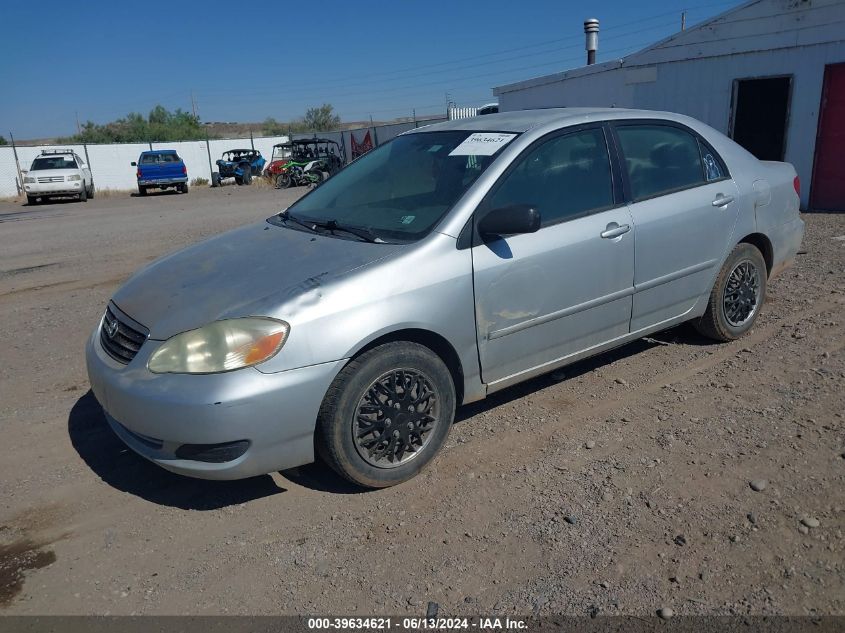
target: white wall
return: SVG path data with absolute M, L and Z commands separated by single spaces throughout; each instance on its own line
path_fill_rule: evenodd
M 127 190 L 136 188 L 136 169 L 129 164 L 137 160 L 141 152 L 151 148 L 147 143 L 87 145 L 88 155 L 95 185 L 99 189 Z M 175 149 L 184 160 L 190 180 L 199 177 L 210 180 L 210 173 L 206 140 L 165 143 L 152 143 L 152 149 Z M 12 147 L 2 146 L 0 150 L 0 198 L 17 195 L 16 182 L 17 174 Z M 63 144 L 45 146 L 17 147 L 21 170 L 28 170 L 34 158 L 44 149 L 73 149 L 79 156 L 86 158 L 84 145 Z M 236 139 L 210 140 L 210 148 L 212 165 L 228 149 L 251 148 L 250 138 Z M 260 137 L 254 139 L 254 145 L 269 162 L 273 145 L 288 141 L 288 136 Z

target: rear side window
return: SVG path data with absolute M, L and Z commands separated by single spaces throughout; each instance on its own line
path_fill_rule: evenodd
M 706 180 L 709 182 L 720 180 L 726 177 L 726 171 L 722 165 L 721 159 L 706 145 L 703 142 L 699 141 L 700 148 L 702 157 Z
M 655 124 L 621 125 L 616 128 L 622 151 L 631 189 L 631 194 L 634 200 L 640 200 L 671 192 L 696 186 L 705 182 L 705 178 L 698 142 L 695 136 L 680 128 Z
M 516 167 L 506 175 L 489 201 L 490 209 L 519 204 L 530 204 L 540 212 L 543 227 L 614 206 L 611 170 L 604 134 L 601 129 L 588 129 L 552 138 L 539 144 L 518 160 Z

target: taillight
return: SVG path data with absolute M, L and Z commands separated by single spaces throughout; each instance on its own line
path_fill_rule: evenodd
M 796 193 L 800 198 L 800 179 L 797 175 L 794 179 L 793 184 Z
M 139 179 L 141 178 L 141 172 L 140 168 L 139 168 L 136 173 L 136 178 Z
M 182 173 L 185 175 L 187 175 L 187 170 L 185 165 L 183 165 L 182 168 Z

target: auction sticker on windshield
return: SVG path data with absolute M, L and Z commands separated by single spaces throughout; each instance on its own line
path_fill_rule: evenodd
M 518 135 L 515 134 L 505 133 L 473 133 L 452 151 L 448 156 L 465 156 L 469 155 L 484 156 L 488 156 L 492 155 Z

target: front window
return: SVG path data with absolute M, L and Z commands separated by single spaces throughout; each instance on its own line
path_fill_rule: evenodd
M 516 163 L 515 167 L 500 183 L 490 199 L 489 208 L 493 209 L 518 204 L 530 204 L 540 212 L 543 227 L 611 208 L 614 204 L 611 168 L 604 134 L 601 129 L 595 128 L 564 134 L 542 142 L 530 150 Z
M 56 155 L 58 156 L 40 157 L 35 159 L 31 167 L 31 171 L 49 170 L 56 169 L 73 169 L 77 168 L 77 164 L 72 155 Z
M 491 132 L 445 131 L 402 135 L 361 157 L 290 207 L 287 211 L 298 220 L 317 222 L 332 220 L 339 224 L 366 229 L 387 241 L 413 241 L 426 235 L 458 200 L 516 134 Z

